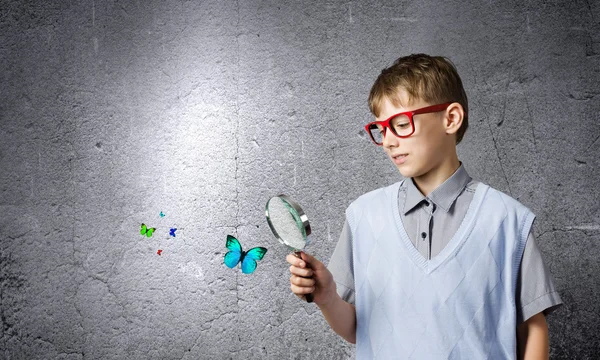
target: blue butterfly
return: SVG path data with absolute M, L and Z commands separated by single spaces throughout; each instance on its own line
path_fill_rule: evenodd
M 257 261 L 262 260 L 267 251 L 267 249 L 263 247 L 255 247 L 245 252 L 242 249 L 241 245 L 237 239 L 231 235 L 227 235 L 227 239 L 226 246 L 230 251 L 227 252 L 224 257 L 224 264 L 230 268 L 234 268 L 241 261 L 241 268 L 243 273 L 248 274 L 253 273 L 257 266 Z
M 159 215 L 160 215 L 161 218 L 166 216 L 165 215 L 162 211 L 161 211 Z
M 175 231 L 178 229 L 174 228 L 170 228 L 170 232 L 169 235 L 173 237 L 176 237 Z

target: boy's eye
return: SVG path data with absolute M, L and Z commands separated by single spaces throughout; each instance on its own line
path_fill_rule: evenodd
M 396 131 L 402 130 L 406 130 L 411 128 L 410 120 L 407 116 L 403 115 L 400 115 L 391 120 L 391 125 L 393 126 Z

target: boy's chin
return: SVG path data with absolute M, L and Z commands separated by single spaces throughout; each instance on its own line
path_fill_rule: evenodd
M 404 167 L 402 166 L 397 166 L 397 168 L 400 174 L 405 178 L 413 177 L 412 176 L 412 172 Z
M 392 159 L 392 162 L 399 172 L 404 178 L 411 178 L 418 177 L 422 175 L 427 171 L 419 166 L 415 166 L 415 163 L 411 163 L 395 164 Z
M 422 174 L 420 174 L 409 167 L 406 167 L 406 165 L 399 165 L 401 166 L 397 166 L 397 168 L 400 174 L 405 178 L 412 178 L 420 176 Z

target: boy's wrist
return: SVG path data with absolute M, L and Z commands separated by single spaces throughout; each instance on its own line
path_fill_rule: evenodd
M 336 303 L 340 300 L 342 300 L 340 296 L 338 295 L 334 283 L 333 289 L 323 302 L 317 303 L 317 305 L 321 310 L 322 311 L 326 311 L 331 308 L 335 306 L 335 302 Z

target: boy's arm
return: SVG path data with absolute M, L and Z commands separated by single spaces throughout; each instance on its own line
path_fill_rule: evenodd
M 325 265 L 311 255 L 301 252 L 301 260 L 290 253 L 285 259 L 291 264 L 290 269 L 292 275 L 290 279 L 292 292 L 301 297 L 309 293 L 313 294 L 314 303 L 318 305 L 330 327 L 339 335 L 349 342 L 355 343 L 356 333 L 356 316 L 355 307 L 342 299 L 336 292 L 336 286 L 331 273 L 325 266 Z
M 355 306 L 345 301 L 335 292 L 335 297 L 331 302 L 324 304 L 318 304 L 319 307 L 329 325 L 335 332 L 347 341 L 353 344 L 356 344 L 356 313 Z
M 553 312 L 562 306 L 562 301 L 554 285 L 551 274 L 543 259 L 541 251 L 533 234 L 533 227 L 528 236 L 521 262 L 517 279 L 516 294 L 517 326 L 531 317 L 541 312 L 546 316 Z
M 518 358 L 523 360 L 544 359 L 549 359 L 549 347 L 548 328 L 544 314 L 540 312 L 519 325 L 517 328 L 517 340 Z
M 517 280 L 516 295 L 517 321 L 517 344 L 519 359 L 549 359 L 549 344 L 548 327 L 545 316 L 562 306 L 562 301 L 554 286 L 549 270 L 543 260 L 541 252 L 534 237 L 532 227 L 528 236 Z

